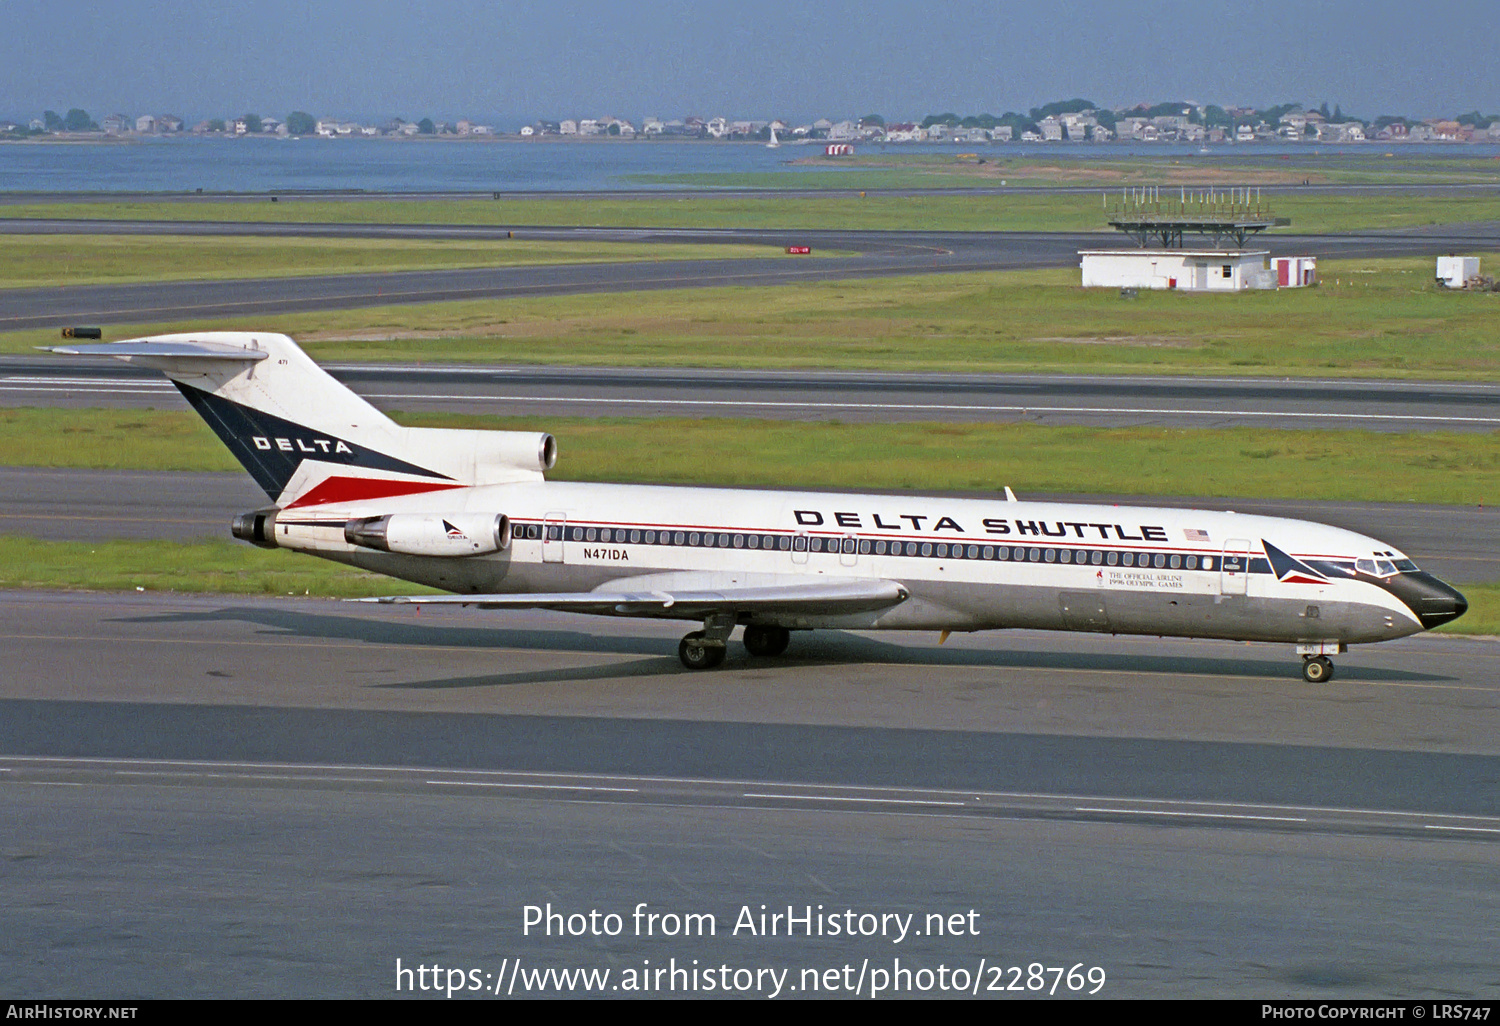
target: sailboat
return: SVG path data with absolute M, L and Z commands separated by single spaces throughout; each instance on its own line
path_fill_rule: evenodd
M 766 145 L 767 148 L 779 148 L 781 144 L 777 139 L 774 125 L 772 125 L 770 129 L 770 140 Z

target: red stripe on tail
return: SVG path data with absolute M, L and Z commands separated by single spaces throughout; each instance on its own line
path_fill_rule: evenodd
M 325 480 L 287 506 L 287 509 L 338 503 L 347 503 L 465 487 L 458 483 L 396 480 L 374 478 L 333 476 Z

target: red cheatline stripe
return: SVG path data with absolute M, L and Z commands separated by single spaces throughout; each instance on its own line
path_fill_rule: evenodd
M 336 503 L 344 503 L 414 494 L 465 487 L 459 483 L 397 480 L 374 478 L 330 477 L 287 506 L 287 509 Z

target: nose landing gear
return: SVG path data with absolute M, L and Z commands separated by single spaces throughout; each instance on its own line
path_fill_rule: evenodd
M 1334 663 L 1326 656 L 1304 656 L 1302 671 L 1305 680 L 1311 683 L 1324 683 L 1331 680 L 1334 675 Z

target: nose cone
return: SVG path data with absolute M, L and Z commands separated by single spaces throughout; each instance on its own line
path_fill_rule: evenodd
M 1401 573 L 1390 579 L 1390 588 L 1415 614 L 1424 628 L 1429 630 L 1451 621 L 1462 615 L 1468 608 L 1467 600 L 1460 592 L 1433 576 L 1424 572 L 1412 573 Z

